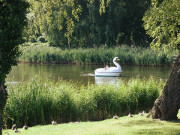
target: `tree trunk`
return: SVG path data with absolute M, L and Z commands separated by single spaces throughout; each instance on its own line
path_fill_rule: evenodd
M 177 115 L 178 111 L 180 108 L 180 51 L 173 67 L 173 69 L 171 73 L 161 95 L 155 100 L 154 105 L 152 109 L 149 113 L 147 117 L 153 116 L 151 117 L 154 119 L 169 120 L 173 120 L 177 119 Z
M 2 131 L 3 121 L 3 110 L 6 103 L 7 98 L 7 94 L 6 87 L 3 83 L 0 82 L 0 135 L 2 135 Z

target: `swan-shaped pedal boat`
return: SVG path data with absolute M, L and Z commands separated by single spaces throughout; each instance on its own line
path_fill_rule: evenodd
M 95 76 L 99 76 L 110 77 L 115 77 L 120 76 L 120 75 L 122 72 L 121 66 L 115 61 L 119 60 L 121 60 L 117 58 L 119 57 L 115 57 L 113 60 L 113 63 L 118 67 L 112 67 L 105 69 L 107 68 L 99 68 L 95 70 Z

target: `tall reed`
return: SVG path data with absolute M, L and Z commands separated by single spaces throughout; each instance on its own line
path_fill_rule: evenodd
M 115 57 L 119 57 L 121 59 L 120 63 L 124 65 L 143 65 L 150 66 L 148 65 L 155 66 L 161 66 L 172 65 L 173 61 L 173 56 L 168 57 L 164 54 L 163 54 L 159 56 L 158 53 L 149 48 L 133 47 L 124 46 L 120 46 L 112 48 L 97 48 L 81 49 L 83 48 L 76 49 L 66 50 L 68 49 L 63 50 L 59 48 L 53 47 L 51 47 L 47 45 L 31 45 L 27 46 L 27 45 L 22 47 L 22 56 L 20 57 L 20 61 L 22 62 L 43 63 L 66 64 L 96 64 L 103 64 L 112 63 L 112 59 Z M 176 53 L 175 51 L 174 54 Z
M 8 84 L 8 88 L 9 98 L 8 98 L 4 113 L 4 123 L 9 127 L 15 122 L 19 127 L 25 124 L 31 125 L 44 124 L 49 124 L 52 120 L 56 120 L 58 123 L 74 121 L 101 120 L 111 117 L 116 114 L 120 116 L 127 115 L 129 112 L 134 113 L 144 110 L 148 111 L 152 107 L 153 103 L 158 96 L 165 82 L 154 80 L 156 79 L 150 78 L 149 80 L 145 81 L 138 78 L 137 79 L 133 79 L 127 82 L 123 81 L 120 82 L 120 86 L 110 85 L 104 85 L 96 86 L 98 85 L 89 84 L 89 86 L 77 88 L 76 85 L 60 80 L 56 83 L 46 80 L 42 80 L 41 76 L 37 76 L 27 83 L 23 82 L 19 84 Z

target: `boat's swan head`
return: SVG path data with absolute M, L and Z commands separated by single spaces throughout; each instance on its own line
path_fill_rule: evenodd
M 115 61 L 119 61 L 121 60 L 117 57 L 116 57 L 112 60 Z

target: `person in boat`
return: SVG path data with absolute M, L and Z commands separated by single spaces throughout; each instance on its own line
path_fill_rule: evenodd
M 106 65 L 105 70 L 108 70 L 109 69 L 109 65 Z

